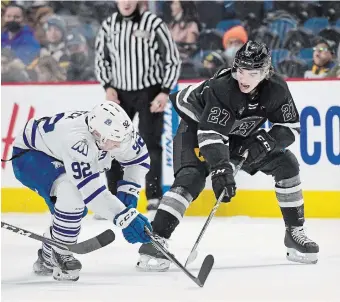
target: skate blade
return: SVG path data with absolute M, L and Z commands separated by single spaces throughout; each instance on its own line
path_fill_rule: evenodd
M 287 248 L 287 252 L 286 256 L 287 260 L 294 262 L 296 262 L 306 264 L 315 264 L 318 262 L 317 253 L 301 253 L 296 250 L 291 248 Z
M 33 267 L 33 271 L 35 275 L 40 276 L 51 276 L 53 273 L 53 268 L 51 267 L 49 268 L 42 264 L 34 263 Z
M 38 276 L 52 276 L 53 272 L 52 270 L 50 271 L 41 271 L 33 270 L 34 274 Z
M 146 255 L 140 255 L 140 258 L 136 265 L 136 269 L 139 271 L 148 272 L 164 272 L 168 270 L 170 266 L 170 261 L 165 259 L 156 258 Z
M 80 269 L 76 270 L 63 271 L 59 268 L 58 267 L 54 267 L 53 272 L 53 278 L 58 281 L 77 281 L 79 278 L 79 273 Z

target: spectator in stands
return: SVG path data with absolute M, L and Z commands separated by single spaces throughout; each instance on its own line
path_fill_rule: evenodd
M 336 64 L 329 72 L 327 76 L 328 77 L 336 77 L 340 78 L 340 42 L 338 46 L 337 56 L 337 60 Z
M 328 73 L 335 65 L 334 58 L 335 58 L 336 44 L 334 41 L 327 40 L 323 38 L 318 40 L 316 46 L 312 49 L 314 50 L 313 55 L 313 65 L 311 70 L 306 71 L 304 77 L 307 78 L 321 78 L 326 77 Z
M 46 45 L 41 49 L 40 53 L 40 57 L 29 65 L 27 69 L 31 72 L 39 73 L 42 70 L 52 70 L 51 66 L 55 66 L 51 62 L 53 59 L 63 72 L 65 78 L 66 80 L 67 69 L 70 61 L 65 41 L 66 37 L 66 27 L 65 23 L 61 17 L 55 15 L 51 15 L 46 21 L 44 25 L 44 29 L 46 33 Z M 40 60 L 45 57 L 52 57 L 48 60 L 44 60 L 44 67 L 48 63 L 49 68 L 37 68 L 37 65 L 40 64 Z M 37 74 L 38 79 L 41 75 Z M 30 76 L 33 78 L 33 75 Z M 60 78 L 59 76 L 56 78 Z
M 200 69 L 200 76 L 209 78 L 213 76 L 216 72 L 217 70 L 226 65 L 227 61 L 222 51 L 218 50 L 217 51 L 213 51 L 208 54 L 203 60 L 203 68 Z
M 25 82 L 29 81 L 29 76 L 27 72 L 26 71 L 25 66 L 21 60 L 15 57 L 14 53 L 10 50 L 10 49 L 6 48 L 2 50 L 1 55 L 1 81 L 4 82 Z
M 196 4 L 200 22 L 203 23 L 204 27 L 208 29 L 210 29 L 215 28 L 218 23 L 219 22 L 224 19 L 225 11 L 225 2 L 229 2 L 227 1 L 194 1 L 198 4 Z
M 4 23 L 5 25 L 4 19 L 3 17 L 7 6 L 9 5 L 10 1 L 6 0 L 8 1 L 1 1 L 1 34 L 4 30 Z
M 6 7 L 3 18 L 5 31 L 1 34 L 1 48 L 7 48 L 11 49 L 15 56 L 18 58 L 26 65 L 30 64 L 39 54 L 40 46 L 38 42 L 35 38 L 32 31 L 25 23 L 25 13 L 22 7 L 14 4 L 11 4 Z
M 196 7 L 194 2 L 190 1 L 180 1 L 176 0 L 171 2 L 171 11 L 172 19 L 168 26 L 172 36 L 173 40 L 176 42 L 181 58 L 185 60 L 187 58 L 196 50 L 200 27 L 197 15 Z
M 44 27 L 44 25 L 50 16 L 54 15 L 54 12 L 52 8 L 48 6 L 44 6 L 37 9 L 32 17 L 33 21 L 33 26 L 36 39 L 38 40 L 41 46 L 46 46 L 47 44 L 46 33 Z
M 236 26 L 226 31 L 223 37 L 223 44 L 224 50 L 225 48 L 224 54 L 227 60 L 227 67 L 231 67 L 232 64 L 237 51 L 248 41 L 248 35 L 244 27 L 242 26 Z
M 22 5 L 25 7 L 26 13 L 27 24 L 32 28 L 35 28 L 35 18 L 37 11 L 41 8 L 50 8 L 48 1 L 29 1 L 31 2 L 25 1 L 27 2 L 22 2 Z
M 96 79 L 94 72 L 94 58 L 90 55 L 88 46 L 85 38 L 80 34 L 76 32 L 67 35 L 66 42 L 67 47 L 70 57 L 70 64 L 67 71 L 67 81 L 95 81 Z
M 100 27 L 100 21 L 96 19 L 96 15 L 94 14 L 93 10 L 95 10 L 91 1 L 82 1 L 82 3 L 77 3 L 78 8 L 76 13 L 78 21 L 79 21 L 79 25 L 72 25 L 69 18 L 67 21 L 68 28 L 76 29 L 80 34 L 84 36 L 89 46 L 94 46 L 96 36 L 98 31 Z M 71 22 L 74 23 L 76 22 Z
M 63 19 L 56 15 L 54 15 L 49 17 L 44 25 L 44 27 L 46 34 L 47 43 L 46 47 L 42 48 L 40 56 L 50 55 L 64 68 L 68 66 L 69 59 L 67 53 L 66 45 L 65 41 L 66 37 L 66 25 Z
M 34 69 L 35 72 L 37 77 L 36 76 L 36 81 L 39 82 L 58 82 L 65 81 L 66 79 L 65 70 L 61 67 L 59 65 L 56 61 L 52 56 L 46 56 L 41 58 L 40 58 L 37 64 Z

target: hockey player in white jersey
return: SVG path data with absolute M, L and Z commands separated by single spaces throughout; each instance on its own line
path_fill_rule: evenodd
M 135 209 L 140 188 L 149 169 L 150 162 L 147 149 L 144 142 L 135 129 L 131 121 L 123 109 L 114 102 L 106 102 L 96 106 L 91 112 L 70 112 L 60 113 L 52 117 L 46 117 L 36 120 L 30 120 L 22 131 L 18 134 L 14 143 L 12 162 L 14 173 L 17 179 L 24 185 L 35 191 L 45 199 L 53 216 L 52 222 L 43 236 L 48 237 L 65 244 L 72 244 L 76 243 L 81 227 L 81 221 L 87 212 L 87 207 L 121 228 L 125 239 L 131 243 L 145 243 L 151 240 L 144 232 L 145 226 L 151 229 L 151 225 L 146 218 Z M 42 247 L 38 252 L 38 258 L 33 267 L 35 273 L 41 275 L 53 275 L 54 279 L 75 281 L 79 279 L 79 272 L 83 265 L 68 251 L 62 250 L 44 243 Z M 109 192 L 100 173 L 110 168 L 113 159 L 119 161 L 124 169 L 124 178 L 119 182 L 117 197 Z

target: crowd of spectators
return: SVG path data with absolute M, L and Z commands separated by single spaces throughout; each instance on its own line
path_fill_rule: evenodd
M 2 1 L 1 45 L 2 51 L 2 82 L 23 82 L 28 81 L 41 82 L 80 81 L 92 81 L 96 80 L 94 72 L 94 41 L 101 21 L 108 17 L 115 10 L 114 1 L 81 1 L 77 2 L 65 1 Z
M 219 68 L 223 66 L 230 67 L 237 51 L 248 39 L 265 42 L 272 49 L 272 63 L 275 70 L 286 77 L 303 77 L 307 78 L 340 77 L 340 1 L 248 1 L 241 1 L 177 1 L 158 1 L 151 4 L 147 1 L 140 1 L 144 7 L 154 10 L 166 23 L 179 50 L 182 61 L 181 78 L 208 78 Z M 29 82 L 91 81 L 96 80 L 94 72 L 94 46 L 96 34 L 102 21 L 116 10 L 115 1 L 1 1 L 2 16 L 1 27 L 1 66 L 2 82 Z

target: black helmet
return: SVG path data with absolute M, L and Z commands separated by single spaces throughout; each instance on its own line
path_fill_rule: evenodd
M 271 65 L 271 58 L 269 48 L 265 44 L 257 42 L 251 41 L 250 40 L 242 46 L 237 52 L 235 56 L 233 65 L 233 69 L 239 68 L 250 69 L 268 69 Z

